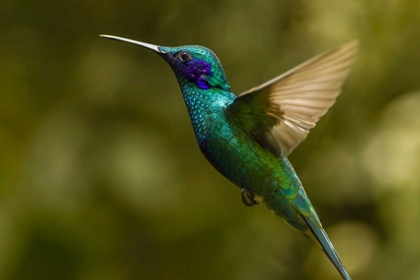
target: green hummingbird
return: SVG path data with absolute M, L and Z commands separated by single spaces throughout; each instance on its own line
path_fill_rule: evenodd
M 200 150 L 209 162 L 223 175 L 240 188 L 242 201 L 247 206 L 253 206 L 264 202 L 270 210 L 293 228 L 319 245 L 344 279 L 351 279 L 328 236 L 297 175 L 287 157 L 307 136 L 309 132 L 334 103 L 348 74 L 357 51 L 358 41 L 349 42 L 313 58 L 287 72 L 236 96 L 230 90 L 223 67 L 214 52 L 205 47 L 193 45 L 174 47 L 159 46 L 110 35 L 100 35 L 101 37 L 137 45 L 155 52 L 170 65 L 179 83 Z

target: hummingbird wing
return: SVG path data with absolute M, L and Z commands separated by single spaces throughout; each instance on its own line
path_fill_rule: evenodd
M 351 41 L 337 48 L 324 53 L 313 58 L 285 73 L 263 84 L 241 93 L 227 109 L 227 113 L 235 123 L 245 131 L 252 133 L 259 143 L 278 156 L 282 154 L 287 156 L 306 138 L 308 133 L 316 124 L 320 117 L 324 115 L 333 104 L 341 91 L 341 87 L 350 69 L 356 53 L 358 45 L 358 41 Z

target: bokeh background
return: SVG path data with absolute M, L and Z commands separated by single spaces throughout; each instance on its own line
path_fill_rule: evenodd
M 103 1 L 1 0 L 0 9 L 0 279 L 75 279 L 79 280 L 150 279 L 339 279 L 337 273 L 319 248 L 292 230 L 262 206 L 247 208 L 241 202 L 239 189 L 218 174 L 200 154 L 177 83 L 169 67 L 157 56 L 140 48 L 99 38 L 101 32 L 163 45 L 201 44 L 212 48 L 221 59 L 233 91 L 237 93 L 263 82 L 317 54 L 354 38 L 361 40 L 360 55 L 338 101 L 290 158 L 343 261 L 354 279 L 420 279 L 420 0 L 320 0 L 276 0 L 254 1 L 217 0 Z

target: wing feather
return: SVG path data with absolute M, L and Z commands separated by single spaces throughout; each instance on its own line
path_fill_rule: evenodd
M 287 156 L 306 138 L 308 133 L 335 102 L 336 98 L 341 93 L 341 87 L 349 72 L 358 47 L 358 41 L 352 41 L 330 51 L 324 53 L 261 85 L 244 92 L 238 96 L 228 110 L 233 114 L 242 105 L 251 106 L 250 114 L 254 113 L 257 120 L 251 131 L 260 143 L 277 155 L 283 154 Z M 261 120 L 261 110 L 265 111 L 265 117 L 271 120 Z M 241 122 L 240 116 L 237 121 Z M 250 116 L 247 116 L 248 121 Z

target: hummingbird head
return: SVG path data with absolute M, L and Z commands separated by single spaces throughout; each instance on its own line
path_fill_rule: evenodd
M 187 46 L 171 47 L 159 46 L 114 36 L 104 35 L 99 35 L 102 37 L 137 45 L 150 50 L 161 56 L 172 68 L 180 84 L 181 83 L 188 83 L 201 89 L 206 90 L 212 88 L 218 88 L 226 90 L 230 89 L 222 66 L 219 60 L 213 51 L 205 47 L 193 45 Z

